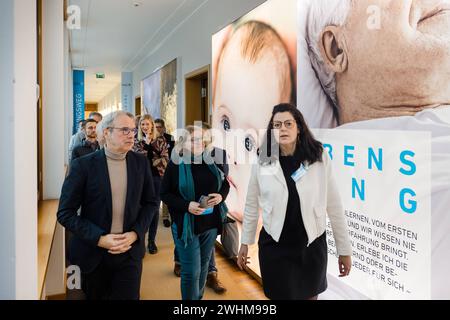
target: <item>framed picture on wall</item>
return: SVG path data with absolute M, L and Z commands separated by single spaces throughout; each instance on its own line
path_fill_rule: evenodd
M 167 133 L 174 135 L 177 125 L 177 61 L 176 59 L 160 68 L 141 81 L 141 92 L 142 114 L 149 114 L 155 119 L 161 118 L 166 122 Z

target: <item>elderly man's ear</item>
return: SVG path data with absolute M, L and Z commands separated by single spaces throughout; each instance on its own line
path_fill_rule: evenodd
M 342 73 L 346 71 L 348 66 L 348 57 L 342 30 L 340 27 L 332 26 L 327 26 L 324 30 L 321 35 L 320 42 L 320 47 L 322 55 L 326 64 L 336 73 Z

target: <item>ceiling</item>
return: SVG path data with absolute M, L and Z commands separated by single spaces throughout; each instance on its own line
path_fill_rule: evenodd
M 81 30 L 70 30 L 70 41 L 72 65 L 74 69 L 85 69 L 85 95 L 86 102 L 98 102 L 121 83 L 121 71 L 132 71 L 167 39 L 169 35 L 177 29 L 194 13 L 209 0 L 74 0 L 70 0 L 68 4 L 80 6 L 81 12 Z M 105 79 L 97 80 L 95 76 L 96 72 L 105 72 Z M 133 6 L 136 2 L 141 4 L 137 7 Z

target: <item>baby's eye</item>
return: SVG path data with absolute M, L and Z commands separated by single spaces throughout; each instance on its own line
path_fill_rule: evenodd
M 245 139 L 244 144 L 245 142 L 245 147 L 248 152 L 252 152 L 255 148 L 255 141 L 253 137 L 249 136 L 248 135 Z
M 229 118 L 226 116 L 224 116 L 222 120 L 223 129 L 226 131 L 230 131 L 231 130 L 231 126 Z

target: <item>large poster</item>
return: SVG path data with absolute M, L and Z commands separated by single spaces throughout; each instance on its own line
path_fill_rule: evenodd
M 143 114 L 150 114 L 155 119 L 162 118 L 165 122 L 168 133 L 173 135 L 177 127 L 177 61 L 173 59 L 173 61 L 154 72 L 143 80 L 142 81 L 141 86 L 142 106 Z
M 140 95 L 144 98 L 141 99 L 142 103 L 142 110 L 144 114 L 150 114 L 154 119 L 161 118 L 161 69 L 156 71 L 142 81 L 141 86 L 142 94 Z
M 315 130 L 316 136 L 323 143 L 333 162 L 335 178 L 338 182 L 353 247 L 353 269 L 350 277 L 339 280 L 344 284 L 351 286 L 367 297 L 374 299 L 430 299 L 430 278 L 431 256 L 430 250 L 431 228 L 431 193 L 431 136 L 430 132 L 416 131 L 408 132 L 398 131 L 342 129 L 340 130 Z M 331 226 L 328 224 L 327 235 L 329 258 L 328 272 L 337 279 L 338 275 L 336 249 Z
M 298 105 L 310 127 L 320 129 L 314 131 L 332 157 L 334 170 L 339 183 L 353 247 L 353 267 L 351 275 L 344 279 L 337 279 L 337 263 L 331 229 L 327 230 L 329 253 L 329 288 L 323 298 L 384 299 L 448 299 L 450 295 L 450 232 L 450 168 L 450 13 L 448 1 L 346 0 L 298 0 L 298 38 Z
M 236 220 L 239 230 L 241 225 L 251 168 L 250 164 L 257 154 L 259 144 L 270 119 L 273 107 L 280 103 L 296 103 L 297 38 L 296 31 L 296 0 L 271 0 L 266 2 L 215 34 L 212 39 L 212 52 L 213 112 L 212 121 L 217 133 L 215 137 L 215 146 L 226 150 L 228 155 L 230 191 L 226 202 L 232 216 Z M 249 248 L 252 262 L 249 267 L 259 275 L 259 265 L 257 257 L 257 245 Z

